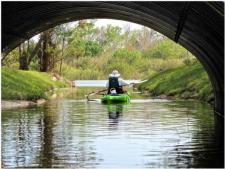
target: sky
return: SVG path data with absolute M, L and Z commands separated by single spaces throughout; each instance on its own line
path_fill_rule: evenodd
M 114 26 L 118 26 L 122 28 L 122 30 L 125 29 L 129 24 L 130 30 L 140 29 L 144 26 L 134 23 L 120 20 L 108 19 L 96 19 L 95 22 L 96 27 L 99 27 L 106 26 L 110 24 Z M 36 37 L 35 35 L 32 39 L 36 41 L 38 41 L 39 37 L 37 34 Z M 74 22 L 69 23 L 73 26 L 79 21 L 76 21 Z
M 131 30 L 138 29 L 140 29 L 144 26 L 130 22 L 120 20 L 106 19 L 98 19 L 95 23 L 96 26 L 98 27 L 105 26 L 109 24 L 116 26 L 118 26 L 122 28 L 127 27 L 125 26 L 130 25 Z
M 93 19 L 96 27 L 100 27 L 109 25 L 110 24 L 114 26 L 117 26 L 122 28 L 122 31 L 126 29 L 129 25 L 130 30 L 133 30 L 140 29 L 144 26 L 134 23 L 121 20 L 109 19 Z M 72 26 L 76 25 L 79 21 L 73 21 L 75 22 L 70 22 L 70 24 L 68 25 Z M 91 21 L 91 19 L 86 19 L 89 21 Z

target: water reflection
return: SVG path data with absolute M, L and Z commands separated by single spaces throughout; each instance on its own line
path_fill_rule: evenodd
M 108 114 L 109 119 L 113 119 L 113 122 L 117 123 L 118 121 L 118 119 L 121 115 L 122 117 L 123 105 L 121 104 L 109 104 L 108 106 L 107 104 Z
M 45 105 L 43 108 L 43 112 L 44 112 L 42 119 L 43 123 L 42 128 L 42 134 L 43 138 L 41 142 L 41 146 L 42 148 L 40 154 L 40 164 L 38 164 L 42 167 L 48 168 L 52 166 L 52 159 L 54 159 L 53 148 L 53 135 L 54 135 L 53 131 L 56 124 L 58 120 L 58 114 L 56 114 L 55 115 L 54 110 L 57 110 L 57 104 L 56 106 L 53 110 L 50 106 Z
M 107 105 L 108 114 L 109 122 L 109 130 L 115 130 L 117 129 L 120 118 L 122 115 L 123 109 L 123 105 L 121 104 L 111 104 Z
M 36 107 L 24 109 L 10 110 L 6 110 L 2 111 L 2 167 L 45 167 L 43 168 L 55 167 L 90 168 L 135 168 L 181 167 L 185 168 L 190 167 L 222 167 L 223 157 L 223 151 L 216 147 L 214 143 L 214 125 L 212 109 L 207 105 L 194 102 L 155 102 L 145 100 L 127 105 L 102 105 L 97 102 L 88 102 L 81 100 L 62 99 L 52 101 L 41 107 Z

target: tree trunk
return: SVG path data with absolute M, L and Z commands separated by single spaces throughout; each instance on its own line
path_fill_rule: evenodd
M 40 60 L 40 71 L 43 72 L 47 72 L 49 69 L 49 54 L 47 50 L 48 38 L 48 31 L 44 31 L 46 32 L 43 32 L 42 37 L 43 35 L 42 50 Z
M 48 30 L 42 33 L 42 49 L 41 56 L 39 56 L 40 58 L 40 71 L 45 72 L 49 72 L 51 69 L 53 65 L 54 61 L 54 52 L 50 51 L 53 50 L 54 50 L 55 46 L 54 45 L 52 42 L 52 30 L 50 30 L 52 29 Z
M 22 55 L 19 59 L 19 69 L 22 70 L 29 70 L 28 63 L 27 65 L 27 60 L 25 59 L 27 59 L 26 55 Z
M 61 57 L 60 64 L 60 69 L 59 72 L 61 76 L 62 66 L 63 59 L 64 53 L 64 47 L 65 41 L 65 37 L 63 35 L 62 48 L 61 53 L 62 51 L 61 55 L 62 53 Z
M 61 76 L 62 68 L 62 63 L 63 59 L 61 59 L 60 64 L 60 68 L 59 73 Z
M 28 58 L 28 66 L 32 60 L 39 50 L 40 50 L 42 41 L 42 36 L 40 36 L 40 38 L 38 42 L 35 47 L 31 53 Z
M 24 45 L 23 43 L 23 47 L 22 49 L 20 44 L 19 49 L 19 69 L 22 70 L 29 70 L 27 59 L 27 55 L 25 51 L 24 52 L 25 48 L 24 50 Z

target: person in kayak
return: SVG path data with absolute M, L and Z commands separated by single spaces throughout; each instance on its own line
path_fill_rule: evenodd
M 117 70 L 113 70 L 111 75 L 110 73 L 109 75 L 109 79 L 107 83 L 106 82 L 106 86 L 108 89 L 108 94 L 122 94 L 124 93 L 123 86 L 128 85 L 129 85 L 128 83 L 121 78 L 120 79 L 120 75 L 118 71 Z

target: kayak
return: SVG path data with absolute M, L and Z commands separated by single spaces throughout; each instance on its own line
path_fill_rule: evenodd
M 101 102 L 104 103 L 128 103 L 130 102 L 130 98 L 128 94 L 108 94 L 106 95 L 105 95 L 101 98 Z
M 128 94 L 107 94 L 109 95 L 105 95 L 101 98 L 101 102 L 104 103 L 128 103 L 130 102 L 130 98 Z

